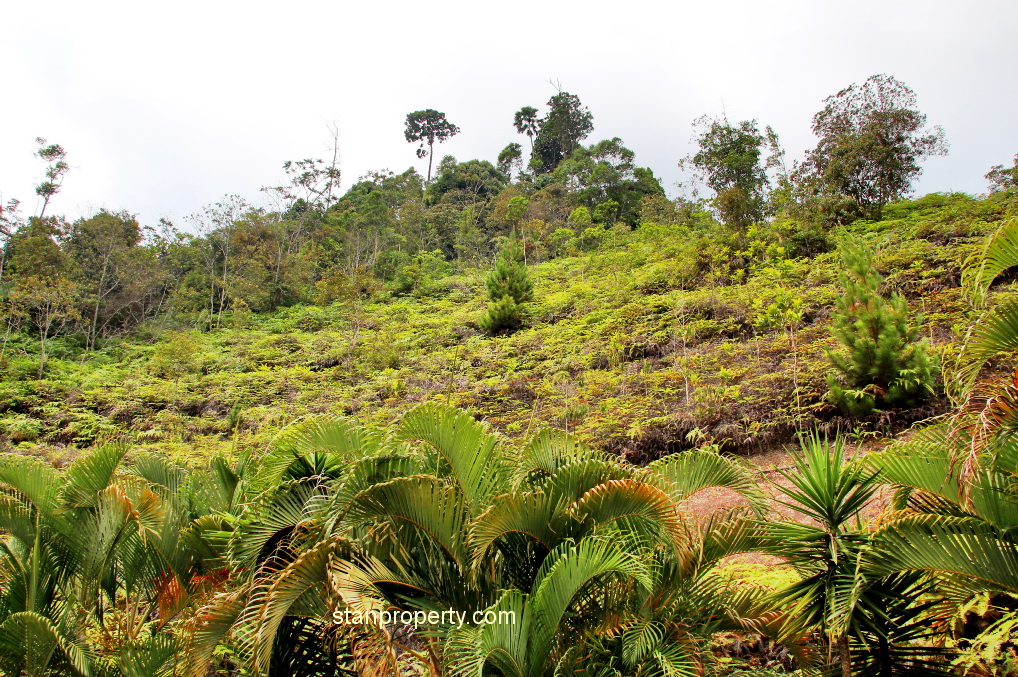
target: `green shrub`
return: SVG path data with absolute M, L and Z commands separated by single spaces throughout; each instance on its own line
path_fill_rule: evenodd
M 22 442 L 33 442 L 39 439 L 42 433 L 42 425 L 41 421 L 29 417 L 22 414 L 11 415 L 0 419 L 0 431 L 9 438 L 11 442 L 17 443 Z

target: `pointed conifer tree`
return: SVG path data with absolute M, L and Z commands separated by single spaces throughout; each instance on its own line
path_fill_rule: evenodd
M 836 372 L 828 376 L 829 400 L 853 416 L 864 417 L 876 409 L 912 407 L 919 404 L 933 392 L 934 368 L 926 352 L 926 342 L 918 338 L 919 318 L 911 322 L 906 299 L 898 293 L 887 299 L 881 295 L 880 288 L 883 278 L 873 267 L 873 252 L 865 243 L 855 239 L 848 239 L 841 245 L 842 271 L 840 278 L 843 293 L 838 300 L 832 320 L 832 334 L 847 351 L 828 351 L 828 356 Z
M 495 268 L 489 275 L 486 281 L 486 286 L 491 304 L 479 323 L 482 330 L 491 335 L 513 331 L 523 326 L 525 319 L 525 304 L 533 299 L 533 284 L 523 260 L 523 252 L 516 240 L 510 240 L 500 252 L 496 260 Z

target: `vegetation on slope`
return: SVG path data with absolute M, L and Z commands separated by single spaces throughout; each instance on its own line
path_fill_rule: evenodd
M 104 438 L 125 436 L 141 447 L 200 457 L 212 451 L 263 447 L 282 426 L 305 413 L 354 414 L 366 421 L 386 424 L 418 402 L 433 400 L 464 406 L 512 436 L 524 436 L 546 424 L 570 431 L 591 444 L 643 462 L 672 451 L 714 441 L 730 449 L 748 449 L 790 439 L 794 431 L 836 421 L 843 414 L 827 401 L 828 348 L 835 348 L 829 318 L 840 293 L 836 230 L 826 234 L 822 253 L 804 257 L 803 245 L 780 224 L 754 227 L 743 240 L 720 229 L 704 215 L 701 223 L 609 230 L 598 248 L 530 266 L 535 298 L 529 306 L 530 326 L 507 336 L 488 337 L 477 327 L 486 305 L 483 269 L 433 280 L 427 294 L 400 296 L 381 288 L 326 306 L 296 306 L 273 313 L 224 312 L 222 329 L 206 332 L 174 328 L 171 322 L 151 323 L 134 336 L 87 353 L 71 339 L 51 340 L 46 379 L 37 380 L 38 342 L 23 334 L 8 338 L 0 430 L 9 445 L 53 451 L 61 446 L 84 447 Z M 875 250 L 875 267 L 886 278 L 884 291 L 903 293 L 912 312 L 924 316 L 920 334 L 930 340 L 934 357 L 948 361 L 973 312 L 960 295 L 960 269 L 972 243 L 995 227 L 1012 204 L 1003 194 L 980 200 L 960 195 L 933 195 L 888 206 L 886 221 L 856 223 L 843 229 L 866 239 Z M 884 430 L 937 412 L 937 408 L 878 413 L 868 426 Z M 788 324 L 778 309 L 794 302 L 801 316 Z

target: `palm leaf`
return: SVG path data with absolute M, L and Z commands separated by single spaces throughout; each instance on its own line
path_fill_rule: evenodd
M 631 479 L 617 479 L 604 482 L 592 488 L 570 507 L 570 512 L 580 521 L 588 521 L 597 528 L 622 523 L 628 532 L 640 533 L 649 539 L 661 539 L 676 546 L 686 541 L 689 535 L 685 523 L 670 495 L 650 484 Z
M 1018 543 L 1005 537 L 993 526 L 977 518 L 963 518 L 933 515 L 912 515 L 893 520 L 874 535 L 874 548 L 871 555 L 872 568 L 877 575 L 888 575 L 901 571 L 924 571 L 934 575 L 955 577 L 956 583 L 973 593 L 991 590 L 1018 593 Z
M 456 566 L 465 571 L 468 565 L 464 541 L 465 509 L 463 497 L 458 488 L 443 481 L 429 476 L 414 476 L 396 479 L 373 485 L 356 496 L 351 502 L 346 518 L 350 523 L 369 523 L 382 519 L 393 523 L 398 527 L 411 527 L 418 537 L 431 544 L 439 547 Z
M 448 406 L 429 403 L 417 407 L 406 414 L 398 425 L 396 433 L 399 438 L 411 442 L 423 442 L 436 452 L 445 464 L 449 474 L 461 489 L 467 506 L 473 514 L 479 514 L 487 507 L 489 498 L 502 492 L 509 468 L 502 451 L 500 439 L 487 431 L 486 425 L 475 420 L 469 413 Z
M 558 516 L 566 505 L 560 496 L 546 494 L 542 492 L 528 492 L 510 495 L 500 498 L 472 522 L 470 528 L 470 546 L 472 554 L 472 565 L 475 570 L 489 561 L 492 548 L 511 534 L 519 534 L 538 544 L 547 552 L 555 548 L 566 534 Z
M 311 593 L 325 605 L 323 611 L 331 610 L 327 603 L 330 596 L 329 582 L 331 577 L 330 570 L 338 560 L 344 559 L 349 550 L 347 543 L 336 537 L 318 543 L 289 563 L 286 567 L 272 575 L 266 588 L 258 587 L 252 595 L 248 609 L 242 614 L 239 623 L 249 622 L 253 624 L 250 652 L 252 664 L 256 672 L 267 669 L 271 659 L 276 633 L 285 617 L 290 615 L 292 607 Z
M 0 625 L 0 665 L 8 675 L 25 675 L 29 677 L 44 677 L 51 674 L 89 675 L 91 667 L 86 655 L 80 645 L 70 639 L 48 618 L 32 611 L 24 611 L 9 615 Z
M 986 238 L 982 246 L 971 253 L 965 263 L 962 274 L 962 287 L 972 302 L 979 307 L 985 304 L 985 296 L 992 282 L 1002 273 L 1009 268 L 1018 265 L 1018 218 L 1012 217 L 1003 221 L 1000 227 Z
M 983 366 L 996 355 L 1018 349 L 1018 301 L 1010 300 L 987 311 L 973 324 L 957 359 L 955 379 L 950 383 L 952 396 L 957 403 L 963 401 L 974 385 Z
M 5 454 L 0 457 L 0 487 L 6 490 L 13 490 L 22 496 L 32 508 L 49 515 L 56 507 L 57 499 L 65 477 L 52 466 L 38 458 L 12 454 Z
M 446 666 L 451 677 L 482 677 L 494 672 L 505 677 L 529 677 L 543 674 L 544 665 L 539 666 L 540 670 L 530 665 L 529 642 L 533 635 L 530 625 L 530 616 L 525 610 L 523 592 L 513 589 L 503 592 L 497 602 L 488 609 L 498 618 L 503 612 L 515 619 L 515 623 L 489 623 L 478 626 L 464 626 L 450 631 L 446 652 Z
M 107 488 L 114 473 L 129 448 L 124 443 L 108 443 L 81 456 L 72 463 L 65 476 L 60 500 L 66 508 L 91 507 L 95 506 L 99 492 Z
M 528 664 L 536 668 L 546 663 L 564 616 L 580 592 L 593 580 L 609 575 L 615 575 L 630 579 L 645 589 L 650 589 L 652 582 L 651 574 L 647 566 L 636 553 L 626 551 L 623 547 L 624 541 L 587 538 L 575 545 L 564 543 L 549 555 L 538 574 L 536 586 L 530 598 L 527 611 L 532 617 Z
M 602 452 L 592 449 L 574 436 L 563 431 L 552 429 L 544 429 L 537 433 L 518 453 L 514 460 L 511 487 L 518 489 L 528 482 L 531 486 L 539 484 L 541 479 L 555 475 L 563 466 L 590 460 L 606 460 L 606 455 Z
M 661 479 L 660 486 L 670 493 L 675 502 L 682 502 L 699 491 L 712 487 L 730 489 L 743 497 L 754 511 L 761 515 L 767 510 L 767 498 L 760 488 L 759 480 L 750 469 L 731 458 L 712 451 L 704 450 L 690 450 L 662 458 L 653 462 L 647 467 L 648 471 Z

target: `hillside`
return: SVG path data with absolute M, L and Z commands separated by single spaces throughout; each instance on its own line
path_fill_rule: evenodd
M 886 206 L 882 219 L 822 231 L 784 219 L 737 234 L 703 215 L 670 225 L 616 226 L 597 241 L 529 267 L 535 290 L 527 327 L 508 336 L 486 337 L 476 323 L 487 303 L 483 281 L 490 268 L 478 265 L 399 293 L 373 282 L 328 305 L 299 305 L 264 314 L 236 308 L 223 314 L 223 329 L 196 331 L 193 316 L 162 317 L 144 324 L 136 332 L 87 351 L 71 337 L 51 340 L 45 378 L 37 379 L 39 341 L 26 332 L 6 337 L 0 390 L 0 447 L 69 460 L 77 450 L 114 437 L 126 439 L 136 448 L 196 461 L 212 454 L 262 449 L 281 428 L 307 413 L 349 414 L 368 424 L 388 424 L 417 403 L 432 400 L 464 407 L 511 437 L 524 437 L 545 425 L 570 431 L 593 445 L 641 463 L 677 450 L 713 443 L 732 451 L 751 452 L 788 441 L 798 429 L 833 427 L 887 435 L 945 410 L 943 397 L 917 410 L 880 412 L 864 421 L 847 420 L 826 401 L 831 308 L 839 292 L 837 241 L 842 233 L 862 234 L 872 243 L 887 292 L 904 293 L 939 361 L 950 360 L 974 314 L 959 294 L 960 267 L 972 243 L 989 232 L 1014 205 L 1008 192 L 984 198 L 937 194 Z M 799 308 L 801 315 L 777 323 L 767 320 L 770 305 Z

